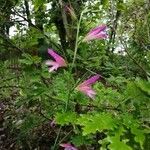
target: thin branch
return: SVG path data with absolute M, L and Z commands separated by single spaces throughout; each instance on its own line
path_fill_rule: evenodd
M 110 35 L 108 46 L 107 50 L 108 49 L 109 51 L 112 44 L 112 52 L 113 52 L 115 48 L 114 47 L 116 36 L 116 29 L 117 31 L 119 17 L 121 16 L 121 11 L 119 10 L 118 9 L 114 16 L 113 20 L 114 20 L 112 24 Z M 114 5 L 113 3 L 112 5 Z
M 109 110 L 122 111 L 122 110 L 116 107 L 108 106 L 101 106 L 101 107 L 94 105 L 88 104 L 90 105 L 80 105 L 82 106 L 92 108 L 104 110 L 105 108 L 105 110 Z
M 149 76 L 146 70 L 136 61 L 128 51 L 127 48 L 128 50 L 128 48 L 125 41 L 123 41 L 120 37 L 120 41 L 123 46 L 125 51 L 131 60 L 144 72 L 146 78 L 146 80 L 148 76 Z
M 24 88 L 20 86 L 10 85 L 8 86 L 4 86 L 0 87 L 0 89 L 5 88 Z
M 23 52 L 23 50 L 15 45 L 12 41 L 10 41 L 12 40 L 7 37 L 5 37 L 1 34 L 0 33 L 0 38 L 1 38 L 10 44 L 12 47 L 17 49 L 18 51 Z
M 73 130 L 70 131 L 60 140 L 58 145 L 59 145 L 71 134 Z
M 25 11 L 27 16 L 28 22 L 28 23 L 29 28 L 32 24 L 31 17 L 30 19 L 30 14 L 29 5 L 27 0 L 24 0 L 24 4 L 26 9 Z
M 18 78 L 18 76 L 16 76 L 14 77 L 2 80 L 2 82 L 0 82 L 0 84 L 1 84 L 8 81 Z
M 70 35 L 69 31 L 67 26 L 68 26 L 67 16 L 66 15 L 64 7 L 62 0 L 59 0 L 60 8 L 61 6 L 61 11 L 63 22 L 66 32 L 68 38 L 69 40 Z
M 56 42 L 51 41 L 48 36 L 44 34 L 42 30 L 35 25 L 27 19 L 27 18 L 23 16 L 14 10 L 13 10 L 12 14 L 16 15 L 24 19 L 25 21 L 29 23 L 30 22 L 30 26 L 31 26 L 36 29 L 42 34 L 49 40 L 50 40 L 51 43 L 56 47 L 59 49 L 61 48 L 55 43 Z

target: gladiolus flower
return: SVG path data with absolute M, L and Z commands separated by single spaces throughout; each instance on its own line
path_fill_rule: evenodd
M 83 93 L 93 99 L 94 99 L 94 98 L 96 94 L 96 92 L 92 89 L 91 85 L 95 83 L 100 77 L 100 75 L 96 75 L 92 77 L 87 80 L 86 80 L 82 83 L 77 86 L 76 89 L 77 90 Z
M 56 125 L 56 124 L 55 120 L 52 120 L 50 123 L 50 125 L 53 129 Z
M 66 12 L 68 12 L 72 19 L 75 20 L 77 19 L 75 12 L 73 8 L 74 7 L 68 6 L 66 4 L 65 8 Z
M 101 25 L 99 26 L 94 28 L 90 30 L 90 31 L 83 40 L 84 41 L 86 42 L 89 41 L 96 39 L 103 39 L 107 38 L 106 29 L 107 28 L 106 25 Z
M 67 66 L 67 65 L 64 59 L 55 52 L 53 51 L 55 50 L 49 49 L 48 48 L 48 53 L 53 57 L 55 61 L 49 60 L 48 60 L 44 63 L 48 66 L 53 66 L 49 68 L 49 72 L 51 72 L 58 69 L 59 67 L 63 67 Z
M 60 144 L 61 147 L 64 147 L 64 150 L 79 150 L 71 145 L 72 144 L 66 143 L 68 144 Z

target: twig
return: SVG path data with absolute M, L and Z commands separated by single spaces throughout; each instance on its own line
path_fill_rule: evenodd
M 120 41 L 123 46 L 125 51 L 132 61 L 144 72 L 146 79 L 147 79 L 148 74 L 144 68 L 136 61 L 128 51 L 127 48 L 128 50 L 126 43 L 124 42 L 123 41 L 120 37 Z
M 51 41 L 47 35 L 43 33 L 44 32 L 40 30 L 42 29 L 40 29 L 26 18 L 26 17 L 23 16 L 14 10 L 13 9 L 12 14 L 13 14 L 18 16 L 22 18 L 27 22 L 29 23 L 30 22 L 30 26 L 34 27 L 36 29 L 42 34 L 49 40 L 50 40 L 50 41 L 53 45 L 59 49 L 60 49 L 55 42 Z
M 100 107 L 95 105 L 90 105 L 92 104 L 88 105 L 81 105 L 81 106 L 93 108 L 100 109 L 111 110 L 120 111 L 122 110 L 116 107 L 108 106 L 104 106 Z
M 57 136 L 55 140 L 54 147 L 53 145 L 53 150 L 55 150 L 58 139 L 59 138 L 62 127 L 63 126 L 60 126 Z
M 0 82 L 0 84 L 4 83 L 5 82 L 10 81 L 10 80 L 18 78 L 18 76 L 16 76 L 14 77 L 2 80 L 2 82 Z
M 72 130 L 68 132 L 60 141 L 58 145 L 60 145 L 64 140 L 64 138 L 65 140 L 67 136 L 68 137 L 72 131 Z
M 11 42 L 11 39 L 7 38 L 0 34 L 0 37 L 7 42 L 14 48 L 15 48 L 21 52 L 23 52 L 23 50 L 15 45 L 15 44 Z
M 14 86 L 10 85 L 8 86 L 4 86 L 0 87 L 0 89 L 5 88 L 22 88 L 24 87 L 18 86 L 16 86 L 12 85 Z

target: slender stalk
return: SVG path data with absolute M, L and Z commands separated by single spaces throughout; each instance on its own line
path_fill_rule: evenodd
M 71 134 L 72 130 L 70 131 L 60 140 L 59 145 Z
M 76 59 L 77 52 L 79 43 L 78 42 L 79 35 L 80 25 L 83 13 L 85 12 L 83 11 L 82 10 L 78 23 L 77 24 L 77 28 L 76 39 L 75 46 L 74 55 L 72 63 L 70 70 L 70 76 L 72 74 L 72 70 Z M 74 88 L 72 89 L 71 87 L 68 93 L 68 96 L 65 108 L 65 111 L 67 111 L 70 98 L 71 94 L 71 92 L 72 92 Z
M 62 127 L 63 126 L 60 126 L 57 136 L 54 143 L 53 150 L 55 150 L 58 139 L 59 138 Z
M 147 79 L 149 75 L 145 69 L 136 61 L 137 60 L 133 58 L 129 52 L 128 52 L 126 43 L 122 41 L 121 37 L 120 40 L 120 41 L 123 46 L 125 51 L 129 57 L 141 70 L 141 72 L 142 70 L 146 78 Z
M 71 67 L 70 71 L 70 75 L 71 75 L 73 67 L 75 63 L 77 53 L 79 42 L 78 44 L 79 39 L 78 41 L 79 35 L 80 25 L 83 13 L 85 12 L 83 11 L 82 11 L 78 22 L 77 27 L 76 39 L 75 46 L 74 55 Z M 75 87 L 72 88 L 71 87 L 68 93 L 68 96 L 65 107 L 64 111 L 66 112 L 68 108 L 69 101 L 70 99 L 71 93 L 74 89 Z M 55 141 L 54 145 L 53 150 L 55 150 L 58 139 L 59 138 L 62 127 L 60 127 L 56 138 Z
M 77 25 L 77 30 L 76 37 L 75 48 L 73 60 L 71 69 L 72 68 L 73 68 L 76 58 L 78 47 L 79 43 L 78 42 L 79 33 L 81 20 L 82 18 L 83 13 L 82 11 Z M 71 70 L 72 72 L 72 69 Z

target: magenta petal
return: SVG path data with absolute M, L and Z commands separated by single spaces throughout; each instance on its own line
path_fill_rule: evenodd
M 83 41 L 88 41 L 96 39 L 105 39 L 107 36 L 106 31 L 106 27 L 107 29 L 106 25 L 101 25 L 99 26 L 94 28 L 90 30 L 90 31 L 86 36 Z
M 55 127 L 56 123 L 55 120 L 52 120 L 50 124 L 50 125 L 52 128 Z
M 94 99 L 94 98 L 96 94 L 96 92 L 92 89 L 91 85 L 97 81 L 100 77 L 100 75 L 96 74 L 98 75 L 93 76 L 87 80 L 77 86 L 76 89 L 81 92 L 93 99 Z
M 68 147 L 72 146 L 72 145 L 68 143 L 66 144 L 60 144 L 61 147 L 66 147 L 64 148 Z
M 107 26 L 105 25 L 101 25 L 99 26 L 94 28 L 90 30 L 91 31 L 87 34 L 95 33 L 93 34 L 97 33 L 97 34 L 105 30 L 106 30 Z
M 48 60 L 44 63 L 48 66 L 52 66 L 53 67 L 49 67 L 49 72 L 51 72 L 58 69 L 59 68 L 59 64 L 57 62 Z
M 88 41 L 96 39 L 103 39 L 107 38 L 107 34 L 105 34 L 99 33 L 101 34 L 91 35 L 87 36 L 85 40 L 86 41 Z
M 67 65 L 64 59 L 55 52 L 53 51 L 55 50 L 49 49 L 48 48 L 48 53 L 56 60 L 54 61 L 48 60 L 44 63 L 47 65 L 52 67 L 49 68 L 49 72 L 51 72 L 58 69 L 59 67 L 63 67 L 67 66 Z
M 65 8 L 66 12 L 68 12 L 72 18 L 72 19 L 76 20 L 77 18 L 74 10 L 73 7 L 68 5 L 68 7 L 66 4 Z
M 53 71 L 58 69 L 59 68 L 59 64 L 56 63 L 56 64 L 49 68 L 49 72 L 53 72 Z
M 70 144 L 68 143 L 64 144 L 66 143 L 62 144 L 60 144 L 60 146 L 66 148 L 63 150 L 76 150 L 78 149 L 74 147 Z
M 87 86 L 81 85 L 78 89 L 86 95 L 90 97 L 91 98 L 95 98 L 93 97 L 97 94 L 96 93 L 91 87 L 92 86 Z
M 44 63 L 48 66 L 52 66 L 56 64 L 56 62 L 49 60 L 48 60 Z
M 48 53 L 54 58 L 59 65 L 60 66 L 66 66 L 66 63 L 64 59 L 55 52 L 53 51 L 55 50 L 49 49 L 48 48 Z
M 99 76 L 98 74 L 94 76 L 83 82 L 82 85 L 89 85 L 94 83 L 100 78 L 100 74 Z
M 50 72 L 54 72 L 52 71 L 57 70 L 54 66 L 52 67 L 51 67 L 47 70 Z
M 87 94 L 90 98 L 94 99 L 96 94 L 97 93 L 93 90 L 89 90 L 88 92 L 87 90 Z
M 104 39 L 108 37 L 108 35 L 107 34 L 103 32 L 104 33 L 99 34 L 95 36 L 94 35 L 94 39 Z

